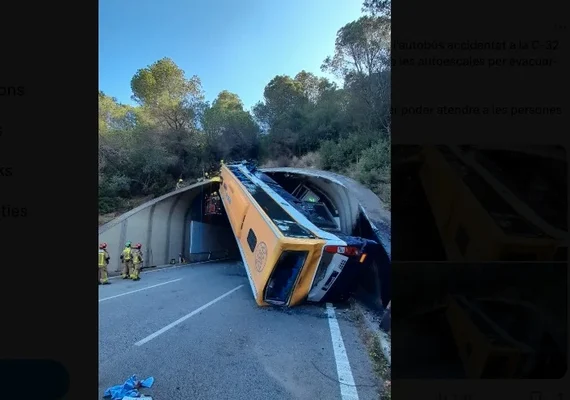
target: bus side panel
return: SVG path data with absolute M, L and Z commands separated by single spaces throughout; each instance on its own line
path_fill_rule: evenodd
M 424 162 L 420 170 L 420 177 L 426 194 L 431 205 L 432 211 L 441 234 L 443 234 L 440 230 L 445 229 L 445 224 L 448 220 L 452 211 L 452 207 L 456 196 L 457 186 L 453 181 L 453 172 L 434 146 L 425 146 L 422 153 L 424 158 Z M 435 199 L 439 200 L 437 202 L 433 201 Z
M 468 259 L 492 260 L 497 258 L 497 248 L 494 244 L 504 235 L 497 228 L 493 220 L 445 159 L 438 149 L 433 146 L 425 146 L 423 153 L 425 162 L 420 171 L 420 175 L 426 195 L 430 204 L 449 261 L 461 261 Z
M 221 176 L 223 182 L 220 186 L 219 191 L 226 210 L 227 215 L 235 235 L 238 239 L 241 235 L 241 229 L 242 223 L 250 205 L 250 202 L 248 198 L 243 192 L 236 180 L 227 169 L 222 168 Z
M 436 147 L 432 146 L 425 146 L 423 152 L 425 162 L 420 171 L 420 176 L 443 242 L 449 261 L 461 261 L 466 259 L 472 261 L 495 261 L 499 260 L 544 261 L 553 260 L 558 247 L 566 245 L 550 238 L 528 238 L 520 236 L 505 234 L 471 191 Z
M 458 251 L 457 247 L 450 242 L 449 224 L 453 211 L 453 205 L 456 204 L 457 188 L 457 183 L 453 176 L 453 172 L 443 159 L 436 148 L 431 146 L 426 146 L 423 151 L 424 161 L 419 173 L 422 184 L 441 238 L 442 243 L 445 249 L 449 261 L 460 261 L 462 258 Z
M 487 260 L 491 261 L 498 260 L 500 256 L 499 251 L 500 247 L 499 243 L 503 240 L 505 236 L 496 224 L 486 209 L 485 210 L 468 187 L 460 181 L 457 182 L 460 186 L 458 200 L 456 204 L 456 208 L 450 218 L 449 230 L 447 240 L 453 243 L 459 251 L 463 258 L 469 260 Z
M 268 305 L 263 300 L 263 293 L 274 266 L 281 253 L 281 246 L 280 235 L 274 231 L 258 209 L 252 205 L 248 210 L 243 225 L 242 234 L 238 241 L 242 247 L 250 275 L 256 287 L 258 303 L 260 305 Z

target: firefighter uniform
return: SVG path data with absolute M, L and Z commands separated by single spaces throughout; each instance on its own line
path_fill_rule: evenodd
M 127 242 L 123 251 L 122 250 L 121 258 L 123 265 L 123 267 L 121 277 L 124 279 L 128 279 L 131 273 L 133 266 L 132 251 L 131 246 L 131 242 Z
M 130 278 L 134 280 L 140 280 L 140 269 L 144 260 L 143 259 L 141 250 L 142 246 L 139 242 L 135 245 L 135 249 L 132 252 L 133 267 L 131 271 Z
M 106 243 L 102 243 L 99 247 L 98 261 L 99 279 L 99 284 L 109 284 L 107 269 L 108 263 L 109 265 L 110 256 L 107 250 L 106 251 L 107 245 Z

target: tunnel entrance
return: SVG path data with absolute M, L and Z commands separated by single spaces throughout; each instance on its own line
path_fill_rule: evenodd
M 196 196 L 191 203 L 185 218 L 185 243 L 183 256 L 187 262 L 191 263 L 225 259 L 240 260 L 240 253 L 226 212 L 220 201 L 218 192 L 219 184 L 216 183 L 211 185 L 202 187 L 200 191 Z

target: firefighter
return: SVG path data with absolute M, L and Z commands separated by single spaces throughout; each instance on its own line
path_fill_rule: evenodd
M 133 267 L 132 254 L 131 242 L 129 240 L 125 245 L 125 247 L 120 257 L 123 264 L 123 267 L 121 277 L 124 279 L 128 279 L 132 270 Z
M 130 278 L 135 281 L 140 280 L 140 269 L 143 262 L 143 258 L 141 248 L 142 250 L 142 244 L 138 243 L 133 247 L 135 247 L 132 253 L 133 264 L 133 268 L 131 270 Z
M 110 256 L 107 250 L 107 243 L 101 243 L 99 246 L 99 256 L 98 260 L 99 278 L 99 284 L 108 284 L 110 283 L 108 279 L 107 269 L 108 263 L 109 265 Z
M 179 179 L 176 185 L 176 188 L 177 190 L 182 188 L 183 186 L 183 180 L 181 179 Z

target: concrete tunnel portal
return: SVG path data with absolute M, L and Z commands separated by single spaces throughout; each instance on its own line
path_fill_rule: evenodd
M 218 191 L 219 182 L 214 179 L 195 183 L 189 186 L 166 194 L 141 205 L 99 227 L 99 242 L 107 243 L 111 258 L 108 270 L 111 276 L 120 270 L 120 254 L 126 241 L 143 244 L 144 268 L 166 265 L 177 261 L 180 254 L 189 263 L 227 259 L 240 260 L 239 250 L 225 211 L 221 206 L 221 215 L 205 215 L 205 195 Z M 301 189 L 317 195 L 330 211 L 343 233 L 370 238 L 380 243 L 383 250 L 376 258 L 373 268 L 363 280 L 367 283 L 366 292 L 377 293 L 371 296 L 377 298 L 381 292 L 381 303 L 385 306 L 391 297 L 390 288 L 390 214 L 375 194 L 353 180 L 337 174 L 309 169 L 279 168 L 269 168 L 261 170 L 272 178 L 286 190 L 292 193 Z

